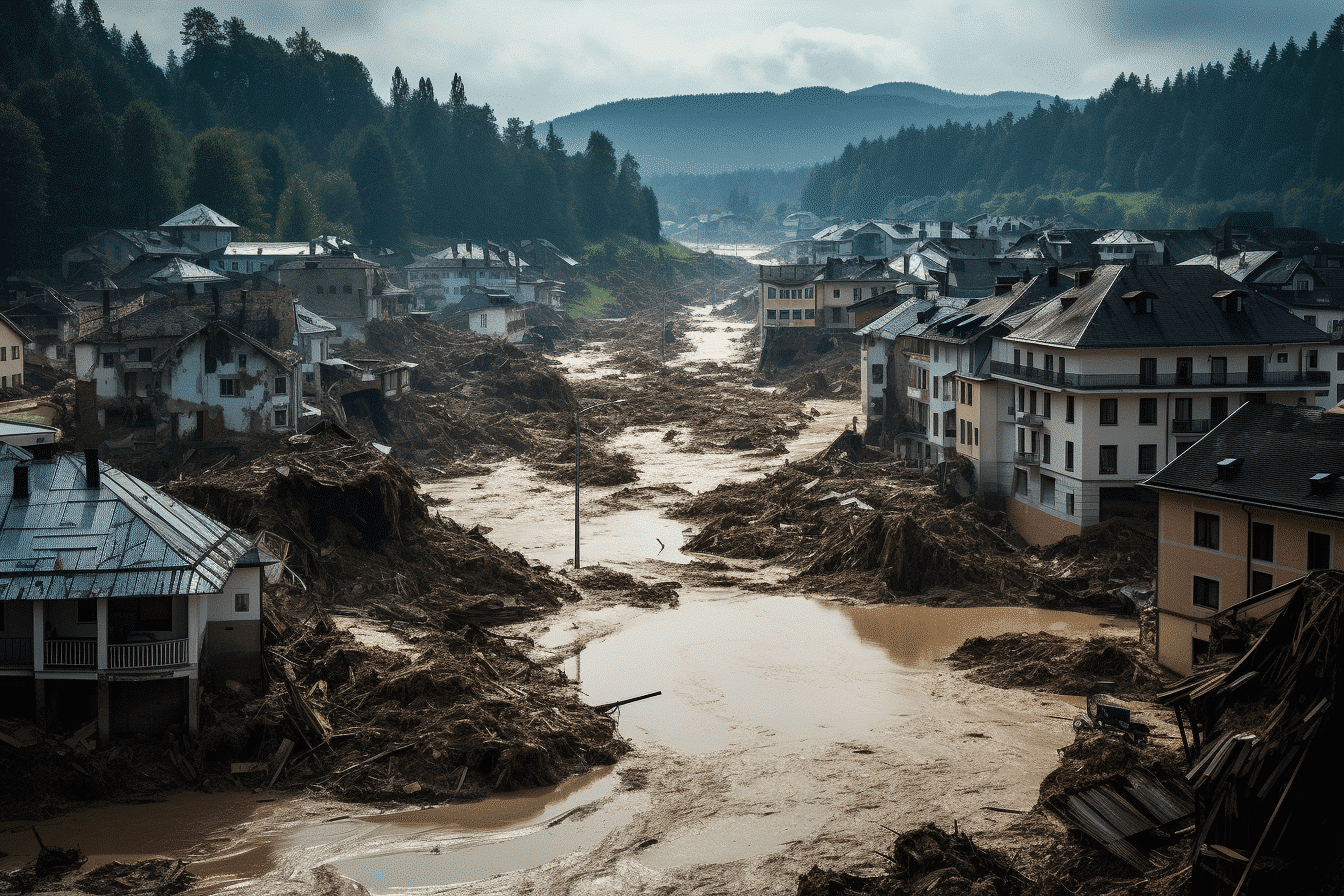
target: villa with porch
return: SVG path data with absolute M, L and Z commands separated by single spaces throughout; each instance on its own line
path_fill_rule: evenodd
M 55 455 L 49 445 L 33 445 L 33 453 L 11 446 L 0 447 L 0 715 L 31 717 L 55 730 L 72 730 L 96 718 L 100 745 L 117 735 L 159 732 L 181 722 L 194 734 L 199 728 L 198 693 L 202 676 L 243 681 L 260 677 L 262 570 L 276 560 L 241 534 L 131 476 L 100 463 L 95 452 Z

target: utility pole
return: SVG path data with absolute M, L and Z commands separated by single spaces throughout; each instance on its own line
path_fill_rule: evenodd
M 599 407 L 627 402 L 626 398 L 612 401 L 602 402 L 580 409 L 576 407 L 575 418 L 575 507 L 574 534 L 574 569 L 580 569 L 580 461 L 581 439 L 581 414 Z

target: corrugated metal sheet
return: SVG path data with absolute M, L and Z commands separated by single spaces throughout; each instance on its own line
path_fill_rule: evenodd
M 0 524 L 0 600 L 166 595 L 219 592 L 238 561 L 253 548 L 247 537 L 122 472 L 101 464 L 99 489 L 87 489 L 84 458 L 65 454 L 50 462 L 29 462 L 29 498 L 13 499 L 14 468 L 23 459 L 10 451 L 0 456 L 0 497 L 4 514 Z

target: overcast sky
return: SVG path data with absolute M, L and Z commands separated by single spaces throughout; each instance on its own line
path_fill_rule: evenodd
M 393 70 L 398 65 L 413 85 L 427 75 L 445 100 L 454 71 L 462 74 L 470 103 L 490 103 L 501 123 L 510 116 L 539 122 L 622 98 L 745 91 L 778 91 L 821 85 L 850 90 L 890 81 L 913 81 L 971 94 L 1017 89 L 1076 98 L 1096 95 L 1122 70 L 1151 75 L 1159 82 L 1179 69 L 1227 59 L 1241 46 L 1259 59 L 1272 41 L 1281 45 L 1292 35 L 1303 45 L 1313 30 L 1323 34 L 1344 5 L 1338 0 L 1287 3 L 1190 0 L 971 0 L 852 0 L 834 5 L 807 0 L 516 0 L 509 2 L 419 0 L 203 0 L 221 21 L 240 16 L 253 33 L 285 39 L 303 25 L 327 48 L 359 56 L 368 67 L 378 93 L 386 100 Z M 191 0 L 101 0 L 104 22 L 117 25 L 126 38 L 138 29 L 160 66 L 171 48 L 181 54 L 180 26 Z

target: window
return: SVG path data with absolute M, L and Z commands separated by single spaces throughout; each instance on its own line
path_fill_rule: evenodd
M 343 285 L 343 294 L 352 294 L 352 286 L 348 283 Z
M 1193 410 L 1193 399 L 1188 398 L 1176 398 L 1174 408 L 1175 421 L 1188 422 L 1192 420 Z M 1179 429 L 1176 431 L 1190 431 L 1187 427 L 1186 429 Z
M 1274 559 L 1274 535 L 1275 527 L 1271 524 L 1260 522 L 1253 522 L 1251 532 L 1251 554 L 1253 559 L 1272 563 Z
M 1193 576 L 1193 601 L 1195 605 L 1215 610 L 1219 609 L 1219 595 L 1220 583 L 1216 580 L 1206 578 L 1199 576 Z
M 1251 591 L 1252 595 L 1260 594 L 1273 588 L 1273 577 L 1270 573 L 1259 571 L 1252 571 L 1252 584 Z
M 279 395 L 287 395 L 288 378 L 284 377 L 275 377 L 274 382 L 274 394 Z
M 231 263 L 231 268 L 234 272 L 239 270 L 239 262 L 235 261 Z
M 1344 351 L 1340 351 L 1342 352 L 1337 352 L 1337 370 L 1344 371 Z
M 1100 400 L 1100 425 L 1118 425 L 1118 399 L 1112 398 L 1104 398 Z
M 1066 513 L 1071 516 L 1075 515 L 1075 494 L 1071 492 L 1066 494 Z
M 1227 380 L 1227 357 L 1210 357 L 1210 383 L 1217 385 L 1226 384 Z
M 1277 354 L 1277 363 L 1283 364 L 1288 362 L 1288 352 L 1281 352 Z
M 853 292 L 853 299 L 857 301 L 862 298 L 862 288 L 854 288 L 852 292 Z
M 479 326 L 484 329 L 489 327 L 488 319 L 488 315 L 484 313 L 479 316 Z M 796 310 L 794 313 L 796 315 L 799 313 Z
M 1310 369 L 1318 369 L 1318 350 L 1314 349 L 1306 351 L 1307 361 L 1307 367 Z
M 775 287 L 767 287 L 767 299 L 773 299 L 777 298 L 777 291 Z
M 1065 456 L 1064 467 L 1066 471 L 1074 471 L 1074 443 L 1071 441 L 1066 441 L 1065 446 Z
M 1099 449 L 1099 474 L 1116 474 L 1118 471 L 1118 446 L 1114 445 L 1102 445 Z
M 287 420 L 288 410 L 283 408 L 273 410 L 274 422 L 275 427 L 283 427 L 287 426 Z
M 966 398 L 965 403 L 969 406 L 973 406 L 973 383 L 966 383 Z
M 1027 367 L 1029 372 L 1034 370 L 1034 352 L 1029 351 L 1027 354 Z
M 234 611 L 240 613 L 249 612 L 250 596 L 248 593 L 236 593 L 234 603 Z
M 832 313 L 832 323 L 844 323 L 844 310 L 839 307 L 834 307 L 831 309 Z
M 805 319 L 811 320 L 815 319 L 815 309 L 809 308 L 805 310 Z
M 1156 425 L 1157 419 L 1157 409 L 1156 398 L 1150 397 L 1140 398 L 1139 413 L 1139 425 Z
M 244 353 L 240 353 L 237 357 L 237 368 L 239 372 L 245 371 L 247 364 L 247 355 Z
M 1211 426 L 1215 426 L 1228 416 L 1228 400 L 1226 396 L 1218 396 L 1210 398 L 1210 420 Z
M 766 314 L 766 320 L 774 320 L 777 318 L 777 314 L 776 309 L 767 309 Z
M 1025 412 L 1026 406 L 1026 391 L 1024 387 L 1018 387 L 1017 400 L 1017 407 L 1019 412 Z
M 1313 327 L 1317 326 L 1317 315 L 1304 315 L 1303 319 L 1305 323 Z
M 1051 416 L 1051 393 L 1047 392 L 1042 392 L 1042 416 L 1048 420 Z
M 1015 371 L 1021 368 L 1021 353 L 1019 349 L 1014 349 L 1013 356 L 1013 363 Z
M 809 287 L 804 290 L 803 298 L 810 299 L 814 298 L 814 293 L 813 288 Z M 494 277 L 498 278 L 498 273 Z
M 1029 393 L 1029 412 L 1033 415 L 1035 415 L 1037 411 L 1037 391 L 1032 389 Z
M 1027 496 L 1028 490 L 1028 482 L 1026 470 L 1015 470 L 1015 477 L 1014 494 L 1022 496 Z
M 219 393 L 221 397 L 237 397 L 239 394 L 239 380 L 236 378 L 221 378 L 219 381 Z
M 975 427 L 973 431 L 974 437 L 974 445 L 978 446 L 979 442 L 979 428 Z
M 802 309 L 792 309 L 792 320 L 802 320 Z
M 1066 396 L 1066 422 L 1073 423 L 1075 419 L 1074 412 L 1074 397 L 1070 395 L 1071 396 Z
M 1139 381 L 1141 385 L 1155 385 L 1157 382 L 1157 358 L 1140 358 L 1140 368 Z
M 1047 476 L 1041 476 L 1041 485 L 1040 504 L 1052 507 L 1055 505 L 1055 491 L 1056 481 L 1053 477 Z
M 881 364 L 871 364 L 871 375 L 872 383 L 876 385 L 883 383 L 884 377 L 884 366 Z
M 840 298 L 840 290 L 837 288 L 833 290 L 833 298 L 838 299 Z
M 1051 438 L 1049 433 L 1042 434 L 1041 447 L 1041 462 L 1048 465 L 1052 463 L 1051 454 Z
M 1199 512 L 1194 513 L 1194 533 L 1193 542 L 1195 546 L 1214 550 L 1218 550 L 1220 545 L 1220 519 L 1218 515 Z
M 1138 452 L 1138 473 L 1156 473 L 1157 444 L 1140 444 Z
M 1193 359 L 1189 357 L 1177 358 L 1176 369 L 1176 383 L 1179 385 L 1190 385 L 1192 381 L 1193 371 Z
M 6 355 L 7 351 L 6 347 L 0 346 L 0 362 L 6 361 L 7 359 Z
M 115 366 L 115 353 L 105 352 L 102 355 L 102 367 L 107 368 L 111 368 Z
M 1307 570 L 1314 570 L 1331 568 L 1331 535 L 1313 532 L 1307 532 Z

